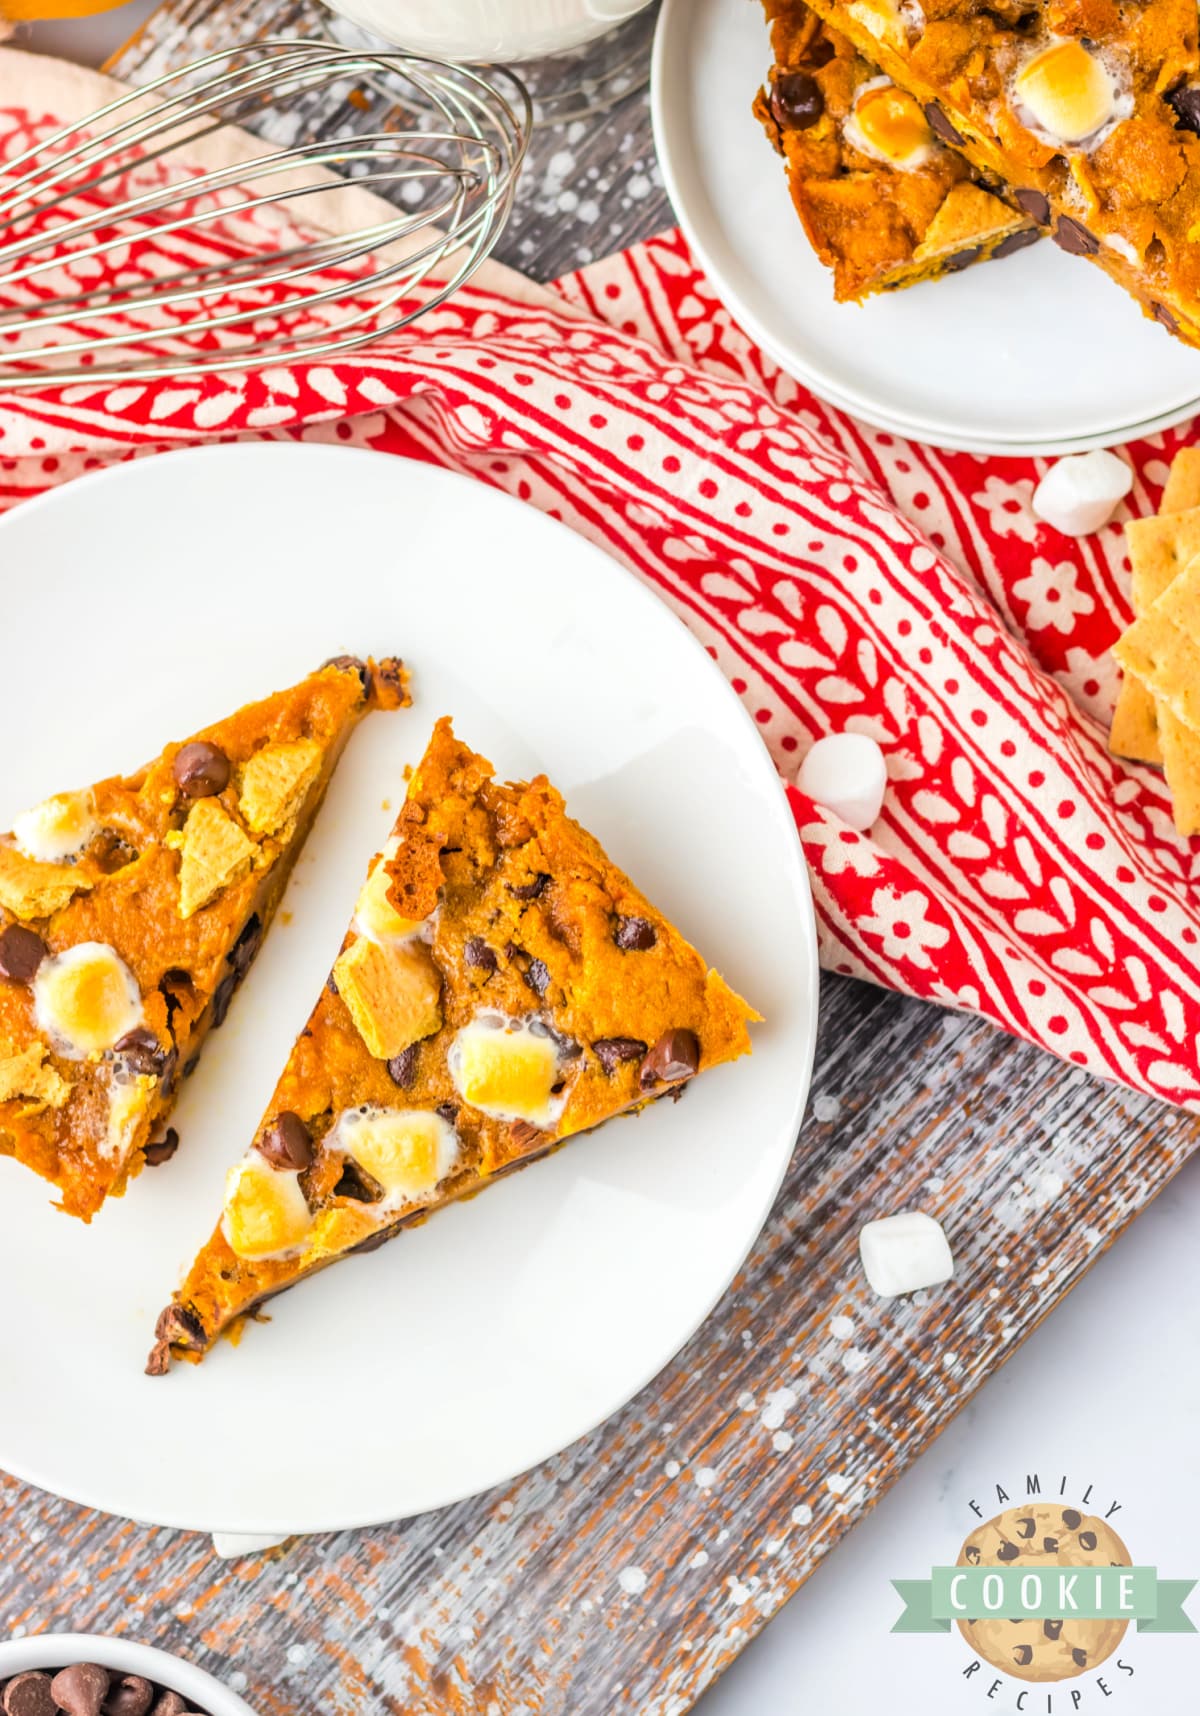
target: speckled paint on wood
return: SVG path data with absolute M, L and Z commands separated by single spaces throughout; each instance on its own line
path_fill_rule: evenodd
M 0 1633 L 51 1628 L 122 1632 L 183 1651 L 239 1686 L 263 1716 L 353 1716 L 376 1711 L 415 1716 L 674 1716 L 688 1709 L 837 1542 L 1183 1162 L 1196 1140 L 1196 1120 L 1092 1079 L 969 1019 L 827 977 L 813 1099 L 786 1184 L 751 1259 L 725 1300 L 675 1362 L 632 1405 L 591 1436 L 507 1488 L 407 1524 L 304 1541 L 240 1564 L 215 1561 L 207 1537 L 147 1529 L 85 1511 L 9 1480 L 0 1481 L 5 1554 L 0 1563 Z M 608 123 L 542 134 L 504 256 L 545 278 L 666 224 L 643 96 L 632 96 Z M 875 1300 L 857 1266 L 856 1235 L 861 1222 L 903 1207 L 922 1207 L 945 1221 L 959 1262 L 955 1283 L 901 1303 Z M 326 17 L 314 7 L 194 0 L 162 10 L 114 68 L 136 77 L 257 31 L 318 30 Z M 596 187 L 603 213 L 593 219 L 561 204 L 570 179 Z

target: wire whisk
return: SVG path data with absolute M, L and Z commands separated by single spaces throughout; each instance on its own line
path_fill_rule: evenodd
M 500 67 L 479 71 L 398 51 L 353 49 L 321 40 L 268 40 L 211 54 L 114 100 L 89 117 L 60 128 L 0 167 L 0 390 L 26 390 L 86 381 L 183 377 L 335 356 L 395 332 L 445 300 L 469 279 L 495 246 L 509 215 L 532 124 L 530 100 L 518 78 Z M 267 109 L 287 115 L 295 143 L 231 148 L 229 128 L 249 125 Z M 386 116 L 379 130 L 320 136 L 321 110 L 331 99 L 362 112 L 377 106 Z

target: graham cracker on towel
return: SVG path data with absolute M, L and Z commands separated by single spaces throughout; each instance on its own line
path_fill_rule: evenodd
M 1152 698 L 1143 684 L 1133 676 L 1126 675 L 1118 696 L 1109 742 L 1112 753 L 1133 760 L 1158 765 L 1165 763 L 1159 719 Z M 1137 524 L 1127 527 L 1133 573 L 1132 602 L 1138 616 L 1159 596 L 1183 561 L 1164 552 L 1162 527 L 1142 534 Z M 1159 518 L 1200 507 L 1200 448 L 1181 449 L 1173 461 L 1162 497 Z M 1179 745 L 1172 746 L 1178 756 Z
M 1141 679 L 1156 701 L 1161 712 L 1170 712 L 1190 730 L 1193 741 L 1200 732 L 1200 553 L 1185 566 L 1156 601 L 1115 643 L 1113 653 L 1121 666 Z
M 1131 597 L 1135 615 L 1145 615 L 1183 568 L 1200 550 L 1200 504 L 1192 509 L 1132 521 L 1125 527 L 1132 569 Z M 1147 689 L 1135 676 L 1124 681 L 1116 707 L 1109 743 L 1112 753 L 1136 761 L 1160 765 L 1164 763 L 1157 710 Z

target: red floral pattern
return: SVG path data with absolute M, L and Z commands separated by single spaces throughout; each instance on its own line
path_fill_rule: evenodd
M 38 396 L 0 395 L 0 508 L 97 465 L 199 440 L 248 435 L 340 441 L 440 463 L 515 494 L 596 541 L 659 591 L 714 655 L 755 718 L 786 782 L 816 736 L 845 728 L 874 735 L 887 755 L 890 783 L 883 814 L 868 838 L 788 788 L 812 873 L 826 966 L 985 1016 L 1092 1072 L 1194 1107 L 1200 1103 L 1200 934 L 1194 846 L 1175 837 L 1162 780 L 1109 758 L 1103 736 L 1116 685 L 1107 649 L 1128 617 L 1128 570 L 1119 523 L 1080 543 L 1057 536 L 1033 518 L 1029 500 L 1044 463 L 940 452 L 871 429 L 816 400 L 753 346 L 718 302 L 676 233 L 536 291 L 494 269 L 403 334 L 336 361 L 173 383 L 78 384 Z M 1131 445 L 1134 512 L 1153 511 L 1183 430 Z M 187 235 L 187 244 L 266 249 L 279 236 L 242 217 Z M 10 158 L 49 122 L 0 112 L 0 159 Z M 153 267 L 158 240 L 144 234 L 131 261 Z

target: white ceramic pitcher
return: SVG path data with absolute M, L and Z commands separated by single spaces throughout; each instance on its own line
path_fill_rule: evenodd
M 564 51 L 599 35 L 646 7 L 650 0 L 329 0 L 336 10 L 395 45 L 454 59 L 514 61 Z

